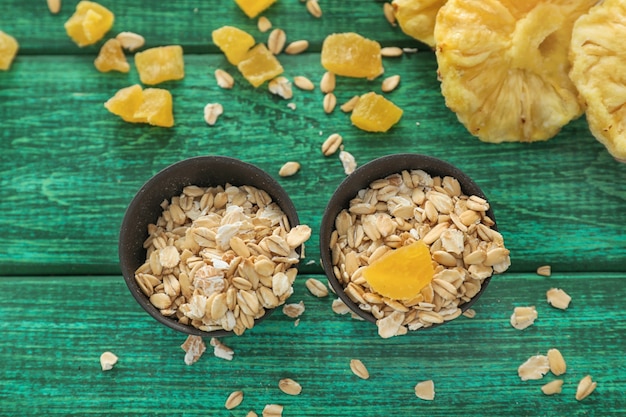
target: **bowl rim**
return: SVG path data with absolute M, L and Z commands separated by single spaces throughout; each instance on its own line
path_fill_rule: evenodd
M 366 188 L 375 180 L 384 178 L 389 175 L 400 173 L 404 170 L 422 170 L 432 176 L 451 176 L 459 181 L 463 194 L 470 196 L 475 195 L 489 201 L 482 190 L 474 180 L 457 167 L 446 161 L 435 157 L 416 153 L 398 153 L 385 155 L 374 159 L 359 167 L 339 184 L 330 199 L 325 209 L 320 226 L 320 233 L 319 238 L 322 267 L 329 282 L 335 293 L 353 312 L 366 321 L 376 324 L 376 318 L 370 313 L 363 310 L 347 296 L 341 283 L 336 277 L 333 270 L 330 242 L 331 235 L 335 228 L 335 219 L 341 210 L 347 208 L 350 200 L 356 196 L 359 190 Z M 480 291 L 471 299 L 460 307 L 463 312 L 470 308 L 481 296 L 491 281 L 493 274 L 482 282 Z M 497 225 L 491 203 L 489 209 L 486 213 L 495 224 L 491 228 L 497 231 Z M 438 327 L 448 322 L 445 322 L 417 330 L 424 330 Z
M 178 320 L 165 316 L 149 302 L 149 298 L 142 292 L 134 277 L 135 270 L 145 261 L 147 249 L 128 246 L 134 233 L 143 233 L 142 243 L 148 237 L 147 224 L 155 223 L 162 210 L 159 204 L 165 199 L 171 202 L 171 198 L 181 194 L 184 187 L 190 185 L 198 185 L 203 187 L 232 185 L 237 186 L 250 185 L 267 192 L 287 217 L 291 228 L 300 224 L 298 214 L 294 204 L 284 188 L 267 172 L 255 165 L 233 157 L 218 155 L 203 155 L 180 160 L 166 166 L 153 175 L 139 188 L 126 208 L 119 231 L 118 248 L 118 255 L 123 278 L 135 301 L 151 316 L 165 326 L 186 334 L 204 337 L 219 337 L 233 335 L 234 331 L 224 330 L 204 331 L 193 326 L 180 323 Z M 138 215 L 146 205 L 146 199 L 157 203 L 158 209 L 151 204 L 149 206 L 159 213 L 154 219 L 146 219 L 142 222 L 138 222 Z M 215 177 L 230 177 L 232 181 L 213 180 L 206 171 L 218 172 L 217 169 L 227 170 L 230 174 L 224 174 L 222 170 Z M 255 326 L 269 316 L 276 309 L 265 309 L 265 315 L 255 320 Z M 194 174 L 198 176 L 207 175 L 205 182 L 198 184 L 193 181 Z M 138 264 L 136 252 L 143 253 L 143 262 Z M 160 191 L 164 185 L 166 189 L 175 188 L 173 192 Z M 176 176 L 178 181 L 171 182 L 171 176 Z M 193 167 L 197 168 L 193 173 L 186 170 Z M 293 266 L 298 268 L 299 263 Z M 302 253 L 300 248 L 297 252 Z

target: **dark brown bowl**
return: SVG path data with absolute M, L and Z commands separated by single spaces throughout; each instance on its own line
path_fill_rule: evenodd
M 148 298 L 141 290 L 134 277 L 136 269 L 146 261 L 146 250 L 142 246 L 148 235 L 147 228 L 150 223 L 154 223 L 162 213 L 161 203 L 181 194 L 184 187 L 190 185 L 205 187 L 224 185 L 228 183 L 237 186 L 248 185 L 266 191 L 285 213 L 292 227 L 299 224 L 298 216 L 294 205 L 284 189 L 266 172 L 255 166 L 233 158 L 221 156 L 201 156 L 184 160 L 167 167 L 148 180 L 136 194 L 127 209 L 120 229 L 119 246 L 119 259 L 124 279 L 132 295 L 142 308 L 159 322 L 175 330 L 192 335 L 207 337 L 218 337 L 233 334 L 231 331 L 221 330 L 206 332 L 189 325 L 182 324 L 175 319 L 164 316 L 150 302 Z M 255 325 L 270 315 L 273 310 L 267 310 L 264 316 L 256 320 Z
M 320 250 L 322 263 L 327 279 L 341 300 L 356 314 L 365 320 L 375 323 L 376 319 L 372 314 L 363 310 L 347 296 L 342 285 L 333 272 L 332 257 L 330 246 L 331 235 L 335 228 L 335 219 L 342 210 L 348 208 L 350 200 L 356 196 L 359 190 L 366 188 L 374 181 L 407 170 L 416 170 L 420 169 L 432 176 L 450 176 L 456 178 L 460 183 L 462 192 L 467 196 L 475 195 L 487 200 L 483 192 L 475 182 L 458 168 L 442 160 L 433 157 L 417 154 L 394 154 L 378 158 L 358 168 L 340 184 L 328 203 L 323 216 L 320 229 Z M 459 307 L 464 311 L 469 308 L 482 294 L 486 289 L 491 279 L 491 276 L 483 281 L 480 291 L 468 302 Z M 487 215 L 495 222 L 494 213 L 490 207 Z M 442 325 L 438 324 L 425 328 L 432 328 Z M 495 223 L 492 229 L 497 230 Z

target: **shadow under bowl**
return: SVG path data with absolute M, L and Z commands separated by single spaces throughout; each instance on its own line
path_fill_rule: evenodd
M 191 335 L 206 337 L 219 337 L 234 334 L 228 330 L 203 331 L 193 326 L 180 323 L 177 319 L 165 316 L 154 306 L 150 303 L 149 299 L 142 291 L 135 279 L 135 271 L 146 262 L 146 250 L 143 245 L 148 236 L 148 225 L 156 222 L 163 211 L 161 203 L 181 194 L 184 187 L 191 185 L 206 187 L 225 186 L 227 183 L 234 186 L 248 185 L 267 192 L 274 202 L 280 207 L 287 217 L 292 228 L 298 225 L 299 221 L 295 207 L 284 189 L 268 173 L 253 165 L 234 158 L 219 156 L 200 156 L 181 161 L 167 167 L 148 180 L 137 193 L 129 205 L 122 222 L 119 239 L 119 258 L 123 277 L 132 295 L 142 308 L 159 322 L 175 330 Z M 255 320 L 255 325 L 270 315 L 273 310 L 266 310 L 265 315 Z
M 373 181 L 381 179 L 393 174 L 398 174 L 405 170 L 422 170 L 432 177 L 441 177 L 450 176 L 459 181 L 463 195 L 471 196 L 475 195 L 488 201 L 481 189 L 469 176 L 456 167 L 445 161 L 425 155 L 405 153 L 407 154 L 394 154 L 381 157 L 359 167 L 340 184 L 329 201 L 322 218 L 320 229 L 320 251 L 323 268 L 329 282 L 341 300 L 356 314 L 365 320 L 375 324 L 376 318 L 370 313 L 361 309 L 345 292 L 342 284 L 334 274 L 332 260 L 332 252 L 330 246 L 331 236 L 335 228 L 335 220 L 341 211 L 349 208 L 349 201 L 356 197 L 358 192 L 363 189 L 368 188 Z M 467 310 L 485 291 L 491 279 L 489 276 L 482 283 L 480 291 L 469 301 L 459 306 L 463 311 Z M 497 230 L 496 221 L 491 206 L 486 213 L 495 223 L 491 228 Z M 433 328 L 442 325 L 437 324 L 423 329 Z

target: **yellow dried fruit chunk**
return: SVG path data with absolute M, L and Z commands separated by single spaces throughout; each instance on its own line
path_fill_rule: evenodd
M 547 140 L 557 134 L 562 126 L 582 114 L 583 108 L 577 90 L 568 75 L 569 70 L 568 51 L 574 21 L 594 4 L 597 0 L 579 0 L 552 2 L 533 0 L 515 2 L 495 0 L 449 0 L 438 12 L 435 28 L 436 51 L 442 90 L 447 106 L 456 113 L 458 118 L 472 134 L 487 142 Z
M 255 17 L 268 8 L 277 1 L 275 0 L 234 0 L 241 9 L 250 19 Z
M 224 26 L 217 29 L 212 32 L 212 40 L 220 49 L 225 55 L 229 62 L 234 65 L 238 65 L 244 58 L 249 49 L 253 47 L 255 43 L 253 36 L 243 30 L 230 26 Z
M 434 36 L 434 30 L 437 12 L 445 4 L 447 0 L 394 0 L 392 4 L 397 22 L 404 33 L 432 47 L 435 45 Z
M 19 48 L 19 45 L 16 39 L 2 31 L 0 31 L 0 70 L 8 70 L 10 67 L 14 58 L 16 55 Z
M 94 62 L 95 67 L 102 72 L 117 71 L 125 73 L 129 72 L 130 68 L 125 56 L 120 42 L 116 39 L 110 39 L 103 44 L 97 57 Z
M 247 52 L 245 57 L 237 66 L 242 75 L 256 88 L 265 82 L 274 78 L 283 73 L 283 67 L 275 56 L 267 48 L 264 44 L 258 44 Z
M 128 122 L 138 123 L 143 121 L 136 118 L 135 114 L 139 108 L 144 98 L 142 89 L 140 85 L 137 84 L 132 86 L 120 89 L 117 93 L 104 104 L 105 108 L 114 114 L 119 116 L 124 120 Z
M 168 90 L 156 88 L 148 88 L 143 91 L 143 101 L 133 116 L 139 121 L 148 123 L 151 125 L 165 127 L 172 127 L 174 124 L 172 98 L 171 94 Z
M 352 32 L 332 34 L 326 37 L 322 45 L 321 58 L 321 64 L 327 70 L 337 75 L 349 77 L 373 79 L 380 75 L 384 72 L 382 62 L 381 47 L 379 43 Z
M 373 92 L 364 94 L 360 97 L 351 114 L 351 122 L 357 127 L 365 131 L 374 132 L 385 132 L 398 122 L 403 114 L 403 110 L 384 97 Z
M 388 252 L 363 269 L 362 275 L 373 290 L 379 294 L 395 300 L 407 300 L 415 297 L 433 280 L 434 272 L 430 250 L 421 240 Z
M 185 77 L 184 71 L 183 50 L 181 46 L 177 45 L 166 46 L 150 48 L 136 54 L 135 57 L 135 63 L 142 83 L 152 85 L 171 80 L 179 80 Z
M 622 162 L 626 162 L 626 74 L 623 70 L 626 66 L 626 27 L 623 23 L 626 19 L 626 2 L 613 0 L 605 0 L 579 19 L 574 25 L 570 53 L 572 68 L 570 76 L 587 104 L 586 115 L 589 127 L 595 138 L 605 146 L 611 155 Z
M 77 4 L 75 13 L 67 20 L 64 26 L 68 35 L 77 45 L 81 47 L 93 44 L 101 40 L 104 36 L 111 28 L 114 22 L 114 15 L 111 11 L 97 3 L 89 1 L 81 1 Z

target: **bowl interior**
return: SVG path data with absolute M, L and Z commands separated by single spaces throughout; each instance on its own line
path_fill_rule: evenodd
M 342 210 L 348 208 L 350 200 L 354 198 L 360 190 L 366 188 L 375 180 L 407 170 L 416 170 L 421 169 L 433 177 L 438 176 L 450 176 L 456 178 L 459 182 L 464 195 L 475 195 L 487 200 L 483 192 L 475 182 L 458 168 L 442 160 L 429 156 L 417 154 L 394 154 L 381 157 L 359 167 L 340 184 L 328 203 L 323 216 L 320 229 L 320 249 L 322 262 L 325 273 L 331 285 L 337 294 L 350 309 L 364 319 L 371 322 L 376 322 L 375 317 L 370 313 L 363 310 L 346 295 L 342 283 L 334 276 L 330 243 L 331 235 L 335 228 L 335 219 Z M 491 278 L 491 276 L 483 281 L 480 291 L 468 302 L 461 306 L 463 311 L 470 307 L 480 296 L 487 286 Z M 491 207 L 486 214 L 495 222 L 495 218 Z M 493 229 L 497 230 L 496 224 Z M 428 328 L 436 327 L 435 325 Z
M 134 276 L 135 270 L 146 261 L 146 250 L 142 246 L 148 235 L 147 228 L 150 223 L 154 223 L 162 213 L 161 203 L 181 194 L 184 187 L 190 185 L 205 187 L 224 185 L 228 183 L 237 186 L 248 185 L 266 191 L 281 208 L 289 220 L 291 227 L 298 225 L 299 221 L 295 207 L 284 189 L 269 174 L 257 167 L 234 158 L 219 156 L 201 156 L 184 160 L 167 167 L 148 180 L 136 194 L 127 209 L 120 229 L 119 248 L 120 264 L 125 281 L 135 299 L 150 315 L 160 322 L 176 330 L 189 334 L 204 336 L 225 336 L 233 333 L 225 330 L 206 332 L 189 325 L 184 325 L 175 320 L 162 315 L 159 310 L 152 305 L 135 280 Z M 257 319 L 256 323 L 269 315 L 272 310 L 268 310 L 263 317 Z

